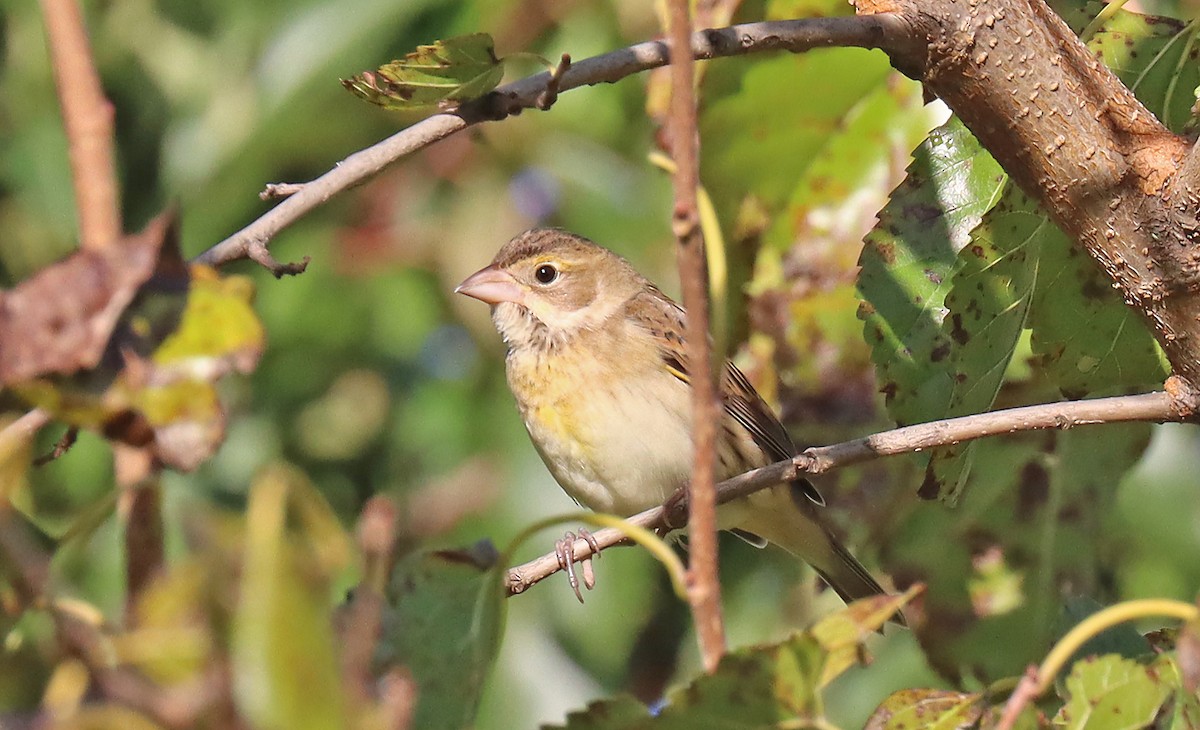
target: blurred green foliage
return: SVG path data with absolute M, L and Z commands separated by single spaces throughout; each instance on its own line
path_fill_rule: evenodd
M 163 485 L 170 574 L 134 608 L 140 627 L 163 630 L 126 637 L 138 664 L 164 681 L 179 677 L 231 640 L 236 671 L 262 680 L 238 692 L 244 711 L 265 726 L 334 725 L 342 701 L 332 639 L 319 631 L 361 572 L 346 535 L 367 499 L 380 493 L 397 500 L 405 549 L 457 547 L 487 536 L 502 546 L 526 524 L 572 506 L 545 472 L 524 434 L 502 377 L 502 347 L 482 306 L 451 295 L 455 282 L 487 262 L 508 237 L 536 223 L 570 227 L 624 254 L 669 292 L 676 290 L 669 227 L 670 181 L 646 159 L 658 131 L 645 112 L 645 78 L 566 93 L 548 114 L 532 112 L 440 142 L 324 206 L 274 240 L 277 259 L 313 258 L 306 274 L 278 281 L 251 263 L 227 268 L 252 278 L 267 347 L 254 374 L 221 382 L 228 428 L 221 451 L 192 474 L 170 474 Z M 855 318 L 859 242 L 909 169 L 862 261 L 864 281 L 929 298 L 895 337 L 911 346 L 914 326 L 937 349 L 936 316 L 965 264 L 956 253 L 999 194 L 997 172 L 952 123 L 924 145 L 909 168 L 909 153 L 945 115 L 876 53 L 838 48 L 804 56 L 783 55 L 710 62 L 701 87 L 703 172 L 729 244 L 731 348 L 801 441 L 828 444 L 938 412 L 885 406 L 880 387 L 906 365 L 892 340 L 883 355 Z M 167 204 L 179 206 L 186 255 L 208 248 L 270 207 L 256 196 L 268 182 L 306 181 L 417 118 L 361 105 L 337 83 L 439 38 L 486 30 L 502 56 L 525 51 L 581 59 L 658 34 L 653 4 L 637 0 L 288 1 L 124 0 L 85 4 L 97 62 L 115 112 L 126 229 L 138 230 Z M 929 631 L 867 638 L 877 658 L 873 671 L 849 670 L 823 692 L 823 707 L 831 722 L 856 727 L 890 692 L 916 686 L 946 688 L 945 712 L 973 711 L 974 689 L 1043 655 L 1067 591 L 1085 592 L 1103 603 L 1142 595 L 1194 599 L 1200 576 L 1195 432 L 1162 427 L 1135 468 L 1148 431 L 1071 431 L 1048 448 L 1042 439 L 1008 440 L 978 456 L 958 510 L 918 502 L 922 455 L 846 470 L 824 483 L 839 523 L 867 562 L 906 584 L 919 577 L 930 582 L 923 609 L 946 622 Z M 652 561 L 638 550 L 613 550 L 598 563 L 599 585 L 581 608 L 563 582 L 552 581 L 508 602 L 508 625 L 478 713 L 478 728 L 530 728 L 623 689 L 648 702 L 697 667 L 688 619 Z M 69 171 L 38 6 L 15 0 L 3 5 L 0 80 L 0 281 L 6 289 L 74 250 L 76 238 Z M 54 552 L 55 589 L 121 621 L 125 575 L 109 445 L 86 431 L 66 457 L 25 474 L 30 454 L 0 458 L 2 490 Z M 828 612 L 839 603 L 788 557 L 726 540 L 722 566 L 731 641 L 738 646 L 769 641 Z M 1150 108 L 1185 127 L 1196 82 L 1192 30 L 1143 27 L 1121 15 L 1119 27 L 1094 39 L 1106 60 L 1163 98 Z M 0 589 L 0 713 L 37 707 L 53 674 L 70 689 L 46 616 L 13 613 L 12 591 Z M 1026 382 L 1056 339 L 1034 332 L 980 366 L 998 377 L 985 403 L 1035 402 L 1080 385 L 1059 373 L 1052 388 Z M 737 19 L 848 12 L 841 0 L 740 3 Z M 945 203 L 949 175 L 974 174 L 956 218 L 930 227 L 919 206 Z M 889 262 L 881 239 L 931 231 L 931 256 L 908 246 Z M 1123 351 L 1095 365 L 1126 374 Z M 62 431 L 48 428 L 34 452 L 46 452 Z M 1146 68 L 1121 53 L 1130 47 L 1154 61 Z M 1061 266 L 1084 287 L 1092 271 Z M 9 393 L 0 393 L 5 413 L 23 408 Z M 901 383 L 923 392 L 924 370 Z M 172 637 L 171 652 L 152 652 L 163 635 Z M 539 69 L 516 61 L 508 78 Z M 521 559 L 549 550 L 546 544 L 522 548 Z M 1062 322 L 1041 320 L 1045 332 L 1063 332 Z M 1152 383 L 1156 373 L 1112 384 Z

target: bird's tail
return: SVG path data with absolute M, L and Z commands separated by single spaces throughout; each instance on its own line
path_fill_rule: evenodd
M 780 547 L 811 565 L 825 582 L 847 603 L 863 598 L 887 593 L 868 571 L 822 523 L 817 512 L 821 508 L 814 504 L 797 504 L 786 487 L 765 490 L 750 496 L 747 508 L 740 511 L 738 527 Z M 903 614 L 897 613 L 891 620 L 905 626 Z

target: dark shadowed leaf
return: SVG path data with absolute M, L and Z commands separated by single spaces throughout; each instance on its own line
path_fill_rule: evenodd
M 1089 594 L 1099 583 L 1102 554 L 1097 549 L 1098 536 L 1102 536 L 1114 495 L 1113 475 L 1124 473 L 1139 458 L 1149 438 L 1149 426 L 1136 424 L 1059 432 L 980 442 L 975 458 L 972 483 L 955 510 L 917 509 L 890 541 L 886 562 L 893 574 L 930 584 L 921 604 L 927 619 L 913 626 L 933 665 L 951 677 L 966 673 L 987 682 L 1015 674 L 1043 655 L 1058 632 L 1065 587 L 1073 594 Z M 999 608 L 989 580 L 1000 560 L 1005 583 L 1019 582 L 1020 606 L 1009 600 Z M 1023 399 L 1037 400 L 1039 391 L 1021 391 Z M 1043 389 L 1041 398 L 1053 396 Z
M 421 46 L 401 59 L 384 65 L 373 72 L 367 71 L 342 81 L 343 86 L 364 100 L 387 109 L 417 109 L 435 106 L 446 108 L 483 95 L 496 87 L 503 77 L 503 63 L 496 57 L 492 37 L 485 33 L 472 33 Z
M 1132 623 L 1122 623 L 1109 628 L 1085 642 L 1071 659 L 1072 663 L 1088 656 L 1112 654 L 1134 659 L 1146 656 L 1152 652 L 1151 643 L 1137 631 Z M 1056 628 L 1056 634 L 1061 637 L 1076 625 L 1091 615 L 1105 607 L 1090 597 L 1078 596 L 1066 600 Z
M 499 582 L 505 574 L 497 562 L 498 555 L 490 543 L 482 542 L 469 549 L 410 554 L 398 562 L 387 585 L 381 635 L 374 660 L 380 674 L 396 667 L 405 667 L 415 680 L 419 699 L 412 727 L 449 730 L 465 727 L 473 722 L 483 684 L 493 664 L 503 630 L 505 604 Z

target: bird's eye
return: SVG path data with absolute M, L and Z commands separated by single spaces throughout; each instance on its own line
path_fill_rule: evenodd
M 559 275 L 559 271 L 555 266 L 548 264 L 542 264 L 535 270 L 535 279 L 542 284 L 549 284 L 555 281 Z

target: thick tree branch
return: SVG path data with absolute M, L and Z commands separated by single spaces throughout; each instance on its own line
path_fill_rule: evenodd
M 943 99 L 1026 193 L 1037 199 L 1063 230 L 1076 239 L 1110 276 L 1128 304 L 1144 314 L 1177 375 L 1200 384 L 1200 227 L 1195 224 L 1200 191 L 1193 164 L 1182 164 L 1191 145 L 1167 130 L 1041 0 L 993 0 L 967 3 L 950 0 L 858 0 L 859 14 L 882 12 L 901 17 L 928 47 L 922 79 L 928 89 Z
M 1192 420 L 1200 407 L 1200 396 L 1173 377 L 1163 392 L 1026 406 L 894 429 L 851 441 L 820 447 L 812 447 L 790 460 L 775 463 L 721 482 L 717 486 L 717 502 L 722 504 L 805 474 L 822 474 L 847 466 L 887 456 L 918 452 L 927 449 L 1003 434 L 1052 429 L 1064 430 L 1078 426 L 1133 422 L 1178 422 Z M 548 554 L 509 570 L 508 595 L 518 594 L 559 570 L 555 555 Z M 666 507 L 657 507 L 630 517 L 629 522 L 649 529 L 678 527 L 685 518 L 685 505 L 672 497 Z M 623 533 L 615 529 L 603 529 L 592 534 L 601 549 L 624 543 Z M 574 547 L 576 560 L 586 559 L 593 552 L 586 541 L 578 540 Z
M 503 86 L 482 98 L 462 106 L 456 113 L 436 114 L 344 159 L 328 172 L 307 184 L 286 186 L 287 199 L 238 232 L 196 257 L 198 262 L 216 266 L 248 257 L 253 245 L 265 245 L 282 230 L 339 193 L 366 180 L 399 159 L 480 122 L 500 119 L 544 103 L 552 74 L 545 72 Z M 846 46 L 884 49 L 896 63 L 908 58 L 908 66 L 918 66 L 925 49 L 912 43 L 913 33 L 901 20 L 884 14 L 855 18 L 826 18 L 754 23 L 702 31 L 691 35 L 692 54 L 697 60 L 778 50 L 801 52 L 817 47 Z M 558 93 L 589 85 L 616 82 L 628 76 L 665 65 L 669 59 L 668 45 L 661 41 L 651 41 L 573 63 L 556 80 Z
M 40 0 L 46 24 L 49 47 L 68 145 L 77 210 L 81 247 L 86 250 L 98 251 L 116 245 L 122 234 L 113 148 L 113 108 L 103 92 L 76 0 Z
M 692 399 L 693 469 L 688 487 L 689 531 L 688 593 L 703 662 L 707 672 L 715 672 L 726 647 L 718 573 L 718 540 L 715 479 L 716 439 L 719 408 L 712 364 L 705 244 L 698 211 L 699 157 L 694 62 L 691 54 L 673 54 L 670 69 L 671 98 L 668 128 L 675 167 L 673 176 L 674 204 L 672 227 L 675 236 L 684 307 L 688 312 L 685 335 Z M 686 47 L 692 34 L 689 0 L 671 0 L 669 7 L 669 35 L 672 48 Z

